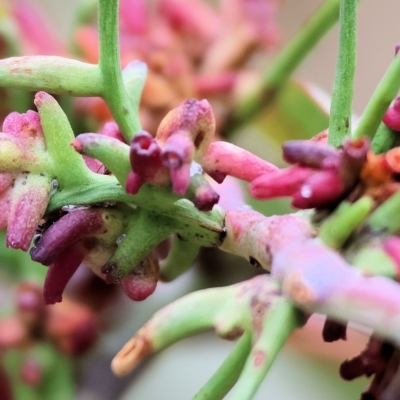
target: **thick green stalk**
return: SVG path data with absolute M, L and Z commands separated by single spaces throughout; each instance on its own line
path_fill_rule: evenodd
M 230 400 L 251 400 L 253 397 L 279 352 L 292 332 L 296 329 L 303 325 L 304 321 L 299 312 L 286 298 L 280 297 L 270 307 L 266 313 L 263 324 L 263 328 L 258 339 L 254 344 L 246 363 L 235 388 L 234 393 Z
M 351 134 L 351 121 L 353 94 L 354 89 L 353 84 L 355 71 L 356 51 L 356 40 L 357 10 L 358 0 L 341 0 L 340 5 L 340 28 L 339 47 L 335 78 L 333 87 L 331 104 L 328 143 L 337 147 L 341 145 L 344 138 Z
M 60 94 L 74 96 L 100 96 L 102 92 L 102 83 L 98 66 L 62 57 L 52 56 L 27 56 L 8 58 L 0 61 L 0 86 L 4 87 L 28 90 L 31 91 L 43 91 L 55 94 Z
M 223 135 L 229 134 L 233 130 L 238 128 L 261 112 L 274 98 L 295 70 L 322 38 L 338 20 L 340 0 L 327 0 L 311 17 L 303 27 L 286 47 L 268 67 L 268 69 L 263 75 L 257 87 L 237 105 L 236 109 L 230 114 L 222 130 Z
M 400 86 L 400 51 L 391 64 L 379 83 L 366 107 L 353 132 L 353 138 L 357 139 L 363 136 L 366 136 L 373 139 L 385 113 L 394 97 L 396 96 Z
M 193 400 L 222 400 L 234 385 L 239 377 L 251 348 L 252 336 L 250 332 L 246 331 L 239 340 L 235 348 L 224 361 L 223 363 L 214 374 L 200 390 L 196 394 L 193 398 Z
M 119 39 L 119 30 L 118 0 L 99 0 L 99 65 L 101 73 L 103 86 L 103 97 L 107 103 L 126 141 L 129 142 L 135 133 L 140 130 L 140 125 L 137 116 L 131 106 L 130 100 L 125 88 L 122 75 L 120 62 Z

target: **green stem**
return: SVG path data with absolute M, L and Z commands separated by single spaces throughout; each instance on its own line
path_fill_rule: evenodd
M 370 216 L 367 221 L 368 226 L 374 231 L 383 231 L 389 234 L 394 234 L 400 232 L 400 215 L 399 211 L 400 207 L 400 191 L 398 191 L 376 209 Z
M 35 103 L 38 109 L 45 138 L 47 150 L 52 160 L 52 168 L 60 185 L 60 189 L 72 188 L 78 185 L 88 184 L 92 182 L 91 176 L 93 175 L 86 165 L 80 154 L 79 154 L 69 145 L 74 138 L 73 131 L 65 114 L 55 99 L 47 93 L 39 92 L 35 98 Z
M 131 107 L 130 100 L 128 95 L 124 86 L 120 63 L 119 40 L 119 27 L 118 22 L 119 18 L 118 11 L 118 0 L 99 0 L 99 65 L 101 73 L 103 85 L 103 97 L 107 103 L 126 141 L 129 142 L 135 133 L 140 130 L 140 125 L 137 117 Z
M 358 0 L 341 0 L 340 5 L 340 30 L 339 47 L 335 78 L 333 88 L 330 115 L 328 143 L 334 146 L 339 147 L 345 137 L 351 134 L 351 121 L 353 94 L 354 89 L 353 84 L 355 71 L 356 49 L 356 40 L 357 10 Z
M 100 96 L 102 92 L 102 84 L 98 66 L 62 57 L 52 56 L 27 56 L 23 57 L 18 57 L 8 58 L 0 61 L 0 86 L 33 91 L 43 91 L 55 94 L 61 94 L 73 96 Z
M 353 138 L 357 139 L 366 136 L 372 140 L 381 122 L 384 115 L 393 99 L 397 94 L 400 87 L 400 51 L 391 64 L 379 83 L 366 107 L 353 132 Z
M 345 202 L 340 205 L 338 210 L 333 213 L 329 218 L 324 221 L 319 230 L 319 238 L 328 246 L 339 250 L 351 234 L 364 220 L 370 212 L 374 204 L 372 199 L 368 197 L 363 197 L 356 202 L 350 205 Z
M 381 122 L 372 141 L 371 146 L 371 150 L 376 154 L 382 154 L 386 152 L 396 146 L 396 142 L 398 145 L 399 139 L 399 134 L 391 129 L 385 124 Z
M 292 332 L 304 323 L 303 318 L 300 318 L 300 312 L 286 299 L 282 297 L 272 303 L 265 316 L 264 321 L 263 328 L 258 339 L 254 344 L 246 363 L 235 388 L 235 390 L 231 400 L 251 400 L 279 352 Z
M 268 69 L 263 75 L 259 83 L 252 93 L 243 98 L 237 106 L 229 116 L 222 130 L 223 135 L 229 134 L 233 130 L 243 125 L 257 115 L 268 105 L 272 102 L 276 95 L 286 82 L 295 70 L 322 38 L 338 20 L 340 3 L 339 0 L 328 0 L 315 12 L 300 31 L 296 34 L 294 38 L 270 65 Z
M 252 336 L 250 332 L 246 331 L 239 340 L 235 348 L 224 361 L 223 363 L 214 374 L 193 398 L 193 400 L 222 400 L 231 389 L 239 377 L 251 348 Z
M 163 261 L 161 271 L 161 279 L 166 282 L 170 282 L 178 277 L 188 270 L 192 266 L 201 246 L 195 243 L 189 242 L 178 237 L 175 237 L 170 251 L 167 258 Z
M 125 276 L 134 270 L 137 266 L 159 243 L 164 240 L 174 232 L 174 228 L 171 225 L 169 220 L 164 220 L 154 215 L 143 210 L 139 210 L 137 216 L 132 219 L 128 227 L 127 232 L 125 237 L 119 245 L 116 251 L 104 267 L 107 271 L 108 279 L 117 282 Z

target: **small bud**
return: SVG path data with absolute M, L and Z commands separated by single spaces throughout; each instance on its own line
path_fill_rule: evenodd
M 158 260 L 154 252 L 152 252 L 129 274 L 123 278 L 121 282 L 122 288 L 128 297 L 135 301 L 143 301 L 155 291 L 159 277 L 159 265 Z
M 385 114 L 383 118 L 383 122 L 391 129 L 395 131 L 400 131 L 400 96 L 395 99 L 395 100 L 392 106 L 389 107 Z

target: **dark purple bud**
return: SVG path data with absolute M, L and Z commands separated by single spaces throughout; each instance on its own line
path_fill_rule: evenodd
M 284 143 L 282 147 L 284 160 L 291 164 L 299 164 L 303 166 L 307 166 L 313 168 L 320 169 L 325 161 L 326 164 L 327 159 L 332 159 L 332 162 L 338 162 L 340 158 L 340 152 L 336 149 L 330 146 L 306 140 L 292 140 Z
M 335 321 L 328 319 L 327 319 L 324 324 L 322 335 L 325 342 L 333 342 L 341 339 L 342 340 L 346 340 L 346 336 L 347 324 L 345 324 Z
M 346 190 L 352 189 L 360 175 L 362 168 L 366 161 L 368 152 L 370 147 L 370 142 L 365 138 L 356 140 L 347 139 L 343 142 L 343 146 L 342 161 L 339 167 L 339 175 L 344 183 Z
M 396 56 L 400 48 L 400 43 L 398 43 L 395 47 L 395 54 Z
M 49 267 L 44 283 L 43 300 L 46 305 L 58 303 L 62 301 L 62 294 L 67 284 L 83 260 L 87 252 L 82 243 L 78 242 L 72 244 L 59 253 L 57 258 Z
M 32 259 L 45 265 L 49 265 L 59 258 L 59 254 L 62 252 L 78 239 L 99 233 L 101 233 L 105 226 L 101 210 L 92 208 L 72 211 L 62 217 L 48 228 L 43 234 L 36 246 L 31 249 L 30 253 Z
M 201 173 L 195 173 L 191 178 L 187 195 L 187 198 L 193 202 L 197 209 L 201 211 L 210 211 L 214 205 L 218 203 L 220 196 L 212 187 L 209 183 Z
M 130 148 L 130 160 L 133 173 L 131 173 L 127 180 L 126 187 L 127 192 L 134 195 L 140 188 L 142 184 L 148 182 L 156 185 L 163 186 L 167 185 L 169 183 L 168 170 L 162 163 L 161 150 L 157 142 L 148 132 L 143 131 L 136 134 L 132 140 Z
M 329 171 L 318 171 L 313 174 L 300 188 L 293 196 L 292 205 L 297 208 L 303 209 L 312 208 L 319 208 L 330 204 L 338 200 L 344 191 L 344 186 L 340 178 L 335 172 Z
M 129 274 L 123 278 L 121 282 L 122 288 L 128 297 L 135 301 L 143 301 L 155 291 L 159 277 L 159 262 L 154 252 L 152 252 Z
M 249 186 L 249 189 L 252 196 L 259 199 L 266 199 L 287 196 L 291 196 L 300 188 L 303 183 L 313 175 L 315 171 L 307 167 L 295 166 L 263 175 L 262 175 L 252 181 Z
M 363 376 L 365 373 L 365 367 L 363 362 L 360 356 L 359 356 L 349 360 L 347 360 L 342 363 L 339 370 L 340 376 L 345 380 L 352 380 L 359 377 Z

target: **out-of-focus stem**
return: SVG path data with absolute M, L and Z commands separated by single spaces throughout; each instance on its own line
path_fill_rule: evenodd
M 399 138 L 399 134 L 391 129 L 385 124 L 381 122 L 371 143 L 371 150 L 376 154 L 381 154 L 386 152 L 395 146 L 396 142 L 398 142 Z
M 253 397 L 279 352 L 292 332 L 303 324 L 304 320 L 298 310 L 285 298 L 281 297 L 276 300 L 269 308 L 264 318 L 264 322 L 260 337 L 255 342 L 237 383 L 232 400 L 251 400 Z
M 396 233 L 400 231 L 400 213 L 398 212 L 400 205 L 400 192 L 398 192 L 393 195 L 376 209 L 367 220 L 367 224 L 372 230 L 379 231 L 381 230 L 386 232 L 387 234 L 391 234 Z
M 351 134 L 351 121 L 353 94 L 354 89 L 353 85 L 355 69 L 356 51 L 356 40 L 357 10 L 358 0 L 340 0 L 340 18 L 339 16 L 340 30 L 339 47 L 335 78 L 333 87 L 330 114 L 329 132 L 328 143 L 336 147 L 340 146 L 343 140 L 346 136 Z
M 170 251 L 166 259 L 162 264 L 161 269 L 161 280 L 168 282 L 172 281 L 181 275 L 188 270 L 193 263 L 199 251 L 200 247 L 198 244 L 182 240 L 178 237 L 175 237 Z
M 394 97 L 396 96 L 400 86 L 400 51 L 391 64 L 379 83 L 366 107 L 353 132 L 352 136 L 356 139 L 365 136 L 373 139 L 385 113 Z
M 210 400 L 222 400 L 234 385 L 239 377 L 251 348 L 252 336 L 250 332 L 246 331 L 239 340 L 235 348 L 225 360 L 223 363 L 214 374 L 193 398 L 192 400 L 201 400 L 205 399 Z
M 129 97 L 126 91 L 123 80 L 120 64 L 118 10 L 118 0 L 99 0 L 99 64 L 103 86 L 103 97 L 106 101 L 124 137 L 128 143 L 135 133 L 140 130 L 140 124 L 136 113 L 132 109 Z
M 270 64 L 268 69 L 263 75 L 259 84 L 250 95 L 243 98 L 229 117 L 226 122 L 222 130 L 223 135 L 229 134 L 231 130 L 237 129 L 255 116 L 261 111 L 273 100 L 275 96 L 295 70 L 322 38 L 338 20 L 340 0 L 328 0 L 318 9 L 275 60 Z

